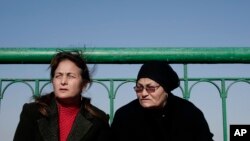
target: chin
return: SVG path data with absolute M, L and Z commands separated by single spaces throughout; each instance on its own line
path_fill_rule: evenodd
M 141 106 L 144 108 L 148 108 L 149 109 L 155 107 L 150 104 L 141 103 Z
M 57 95 L 56 98 L 59 99 L 71 99 L 73 97 L 70 97 L 64 94 L 65 95 Z

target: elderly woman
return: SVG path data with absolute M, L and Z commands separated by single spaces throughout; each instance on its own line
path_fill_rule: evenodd
M 15 132 L 14 141 L 110 141 L 110 129 L 107 115 L 102 111 L 91 104 L 89 99 L 82 96 L 82 91 L 86 89 L 91 82 L 89 71 L 85 61 L 79 52 L 59 52 L 53 58 L 50 65 L 51 71 L 50 73 L 54 91 L 49 94 L 36 98 L 34 102 L 24 104 L 22 112 L 21 111 L 20 121 Z
M 131 140 L 152 141 L 212 141 L 213 134 L 210 131 L 207 123 L 202 112 L 198 109 L 195 105 L 188 101 L 173 95 L 171 91 L 178 87 L 180 82 L 179 78 L 175 71 L 165 62 L 150 62 L 142 65 L 137 77 L 136 84 L 134 89 L 138 98 L 118 109 L 115 114 L 111 127 L 113 135 L 115 141 L 127 141 Z

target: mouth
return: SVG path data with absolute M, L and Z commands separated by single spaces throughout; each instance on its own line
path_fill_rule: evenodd
M 140 101 L 149 101 L 150 99 L 145 98 L 141 98 Z
M 60 88 L 59 91 L 62 92 L 67 92 L 69 90 L 65 88 Z

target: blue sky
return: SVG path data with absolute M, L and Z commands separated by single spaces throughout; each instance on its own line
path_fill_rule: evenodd
M 71 1 L 67 0 L 0 0 L 0 48 L 30 47 L 34 48 L 47 47 L 59 48 L 81 47 L 85 46 L 90 48 L 101 47 L 211 47 L 250 47 L 250 1 L 246 0 L 160 0 L 155 1 L 151 0 L 78 0 Z M 29 101 L 30 93 L 20 85 L 14 85 L 12 89 L 7 91 L 4 98 L 1 102 L 0 119 L 0 134 L 1 140 L 7 141 L 12 140 L 13 133 L 19 118 L 19 114 L 23 104 Z M 210 86 L 205 85 L 196 89 L 191 100 L 204 111 L 212 131 L 215 135 L 215 140 L 222 141 L 222 133 L 220 109 L 221 105 L 220 100 L 214 88 Z M 213 77 L 221 76 L 228 77 L 249 77 L 250 68 L 248 64 L 226 65 L 191 65 L 189 72 L 190 77 L 198 77 L 202 76 Z M 250 115 L 245 115 L 246 107 L 249 107 L 249 86 L 242 84 L 236 86 L 232 89 L 232 93 L 237 93 L 228 99 L 229 106 L 232 110 L 228 111 L 228 123 L 250 123 Z M 0 78 L 49 78 L 49 72 L 46 65 L 0 65 Z M 109 78 L 122 77 L 135 78 L 139 69 L 140 65 L 98 65 L 93 77 L 96 78 Z M 121 96 L 117 98 L 116 108 L 123 105 L 135 96 L 133 91 L 130 86 L 121 89 Z M 100 107 L 104 107 L 106 96 L 102 99 L 98 96 L 94 96 L 95 91 L 90 90 L 89 95 L 93 97 L 93 102 Z M 182 66 L 174 63 L 173 66 L 182 78 Z
M 107 0 L 103 1 L 91 0 L 76 0 L 72 1 L 64 0 L 56 1 L 58 0 L 24 0 L 20 1 L 16 0 L 0 0 L 0 7 L 1 10 L 0 15 L 1 19 L 0 26 L 0 47 L 25 47 L 29 46 L 33 47 L 56 46 L 66 47 L 71 46 L 79 46 L 86 45 L 90 47 L 103 46 L 127 46 L 164 46 L 175 46 L 188 47 L 199 46 L 216 46 L 249 46 L 249 29 L 249 0 L 229 0 L 225 1 L 211 0 L 160 0 L 156 1 L 148 0 Z

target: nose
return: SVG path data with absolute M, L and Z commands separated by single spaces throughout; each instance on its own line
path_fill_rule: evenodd
M 148 96 L 148 93 L 145 88 L 144 88 L 141 93 L 142 97 L 144 97 Z
M 66 76 L 63 76 L 61 80 L 61 84 L 64 85 L 66 85 L 68 81 Z

